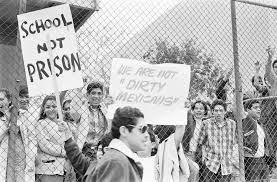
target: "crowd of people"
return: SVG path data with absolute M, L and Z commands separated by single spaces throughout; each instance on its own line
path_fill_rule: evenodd
M 228 83 L 233 70 L 232 68 L 226 75 L 219 79 L 216 92 L 217 98 L 211 103 L 202 100 L 198 100 L 192 103 L 188 112 L 184 125 L 147 125 L 143 113 L 137 108 L 127 106 L 116 109 L 113 119 L 109 120 L 106 116 L 108 102 L 104 102 L 104 86 L 98 82 L 90 82 L 86 88 L 86 100 L 77 112 L 72 110 L 72 99 L 62 99 L 62 107 L 63 115 L 59 116 L 57 109 L 57 101 L 55 96 L 49 95 L 45 97 L 40 107 L 39 116 L 35 117 L 30 109 L 28 90 L 26 86 L 21 86 L 19 90 L 19 109 L 17 117 L 17 130 L 15 130 L 15 166 L 11 165 L 9 160 L 10 124 L 12 102 L 12 96 L 9 90 L 4 88 L 0 88 L 0 169 L 0 181 L 9 181 L 8 171 L 11 166 L 15 167 L 16 175 L 16 181 L 21 182 L 99 182 L 105 181 L 122 182 L 156 181 L 161 182 L 182 182 L 215 181 L 222 182 L 239 181 L 239 158 L 238 135 L 235 108 L 227 109 L 227 102 Z M 245 172 L 246 181 L 269 181 L 269 177 L 276 167 L 276 143 L 277 135 L 275 131 L 277 116 L 275 100 L 262 99 L 260 97 L 275 96 L 277 91 L 275 79 L 277 72 L 277 60 L 272 61 L 274 53 L 273 49 L 268 49 L 268 60 L 264 77 L 260 75 L 261 64 L 256 62 L 256 72 L 251 80 L 254 90 L 252 94 L 244 93 L 244 104 L 245 116 L 242 122 Z

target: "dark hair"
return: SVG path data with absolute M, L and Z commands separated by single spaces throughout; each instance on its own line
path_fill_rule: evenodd
M 157 125 L 154 131 L 154 132 L 158 137 L 160 141 L 159 143 L 161 143 L 166 139 L 172 134 L 175 132 L 176 127 L 173 125 Z
M 199 100 L 195 102 L 191 105 L 191 109 L 194 110 L 197 103 L 198 104 L 199 103 L 203 105 L 205 113 L 204 111 L 204 115 L 207 115 L 208 109 L 206 102 L 202 101 L 203 100 Z
M 100 89 L 103 93 L 103 84 L 99 82 L 94 82 L 90 83 L 87 87 L 87 94 L 90 94 L 91 91 L 96 88 L 100 88 Z
M 136 125 L 137 123 L 137 119 L 140 118 L 144 118 L 144 116 L 142 112 L 137 108 L 129 107 L 131 106 L 127 106 L 122 108 L 117 108 L 116 110 L 113 118 L 112 121 L 111 133 L 114 138 L 118 138 L 120 137 L 120 133 L 119 130 L 121 126 L 125 126 L 130 131 L 134 128 L 132 127 L 128 127 L 128 125 Z
M 19 88 L 19 97 L 29 97 L 28 87 L 25 85 L 20 85 Z
M 104 155 L 104 148 L 108 146 L 109 146 L 109 145 L 113 138 L 111 134 L 112 133 L 108 133 L 104 135 L 102 139 L 98 142 L 97 147 L 97 151 L 98 149 L 98 148 L 101 144 L 102 146 L 102 151 Z
M 255 86 L 254 84 L 255 78 L 255 76 L 253 76 L 251 80 L 252 86 L 256 87 Z M 262 82 L 262 77 L 260 76 L 258 76 L 257 79 L 260 79 Z
M 70 99 L 68 99 L 64 101 L 62 105 L 62 109 L 64 109 L 66 103 L 67 104 L 68 103 L 69 104 L 73 101 Z
M 215 106 L 219 105 L 223 106 L 223 107 L 226 112 L 227 108 L 227 105 L 224 101 L 220 99 L 215 99 L 217 100 L 214 100 L 211 106 L 211 109 L 214 110 Z
M 46 117 L 46 116 L 44 112 L 44 107 L 47 101 L 52 100 L 56 101 L 56 97 L 52 95 L 49 95 L 45 97 L 42 103 L 39 114 L 39 120 L 47 118 Z
M 274 60 L 272 64 L 272 67 L 274 67 L 274 66 L 277 62 L 277 60 Z
M 249 100 L 244 103 L 244 107 L 247 112 L 248 108 L 250 110 L 254 104 L 259 103 L 259 104 L 261 103 L 257 100 Z
M 7 100 L 11 101 L 12 95 L 10 91 L 6 88 L 0 88 L 0 93 L 4 93 L 4 94 L 7 99 Z

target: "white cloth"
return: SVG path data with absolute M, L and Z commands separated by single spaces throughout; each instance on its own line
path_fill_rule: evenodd
M 256 154 L 255 153 L 254 158 L 260 158 L 264 156 L 265 148 L 264 149 L 265 134 L 263 129 L 257 122 L 257 127 L 258 143 L 258 148 Z
M 137 163 L 138 163 L 142 164 L 141 163 L 140 159 L 136 153 L 132 152 L 130 148 L 123 142 L 119 139 L 113 139 L 110 143 L 108 147 L 108 148 L 112 148 L 117 150 L 121 152 L 128 157 L 132 159 Z
M 164 141 L 159 145 L 155 160 L 154 168 L 155 172 L 154 171 L 156 181 L 161 182 L 187 182 L 190 175 L 190 172 L 188 163 L 183 151 L 182 145 L 180 143 L 179 150 L 177 151 L 175 142 L 174 138 L 174 134 L 172 134 Z
M 143 175 L 142 182 L 155 182 L 156 180 L 155 181 L 154 168 L 154 164 L 155 156 L 151 156 L 151 157 L 142 158 L 140 159 L 143 166 Z

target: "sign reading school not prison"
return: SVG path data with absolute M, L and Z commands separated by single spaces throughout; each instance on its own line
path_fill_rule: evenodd
M 115 58 L 117 59 L 113 59 L 112 65 L 110 85 L 110 93 L 114 100 L 115 104 L 110 107 L 110 112 L 114 112 L 117 107 L 130 106 L 137 107 L 144 113 L 146 122 L 150 124 L 177 125 L 186 125 L 187 112 L 184 107 L 184 103 L 189 93 L 190 77 L 190 66 L 182 64 L 155 64 L 157 65 L 150 64 L 140 61 Z
M 74 26 L 69 4 L 65 4 L 27 13 L 18 15 L 18 22 L 21 44 L 25 70 L 28 87 L 31 96 L 35 96 L 43 94 L 49 94 L 54 92 L 54 88 L 52 78 L 53 69 L 55 69 L 57 85 L 58 85 L 58 91 L 61 91 L 76 88 L 84 86 L 83 85 L 80 60 L 77 49 L 77 44 Z M 50 46 L 52 50 L 52 56 L 53 60 L 50 60 L 50 56 L 47 44 L 47 35 L 50 40 Z M 53 61 L 54 68 L 51 67 L 51 61 Z

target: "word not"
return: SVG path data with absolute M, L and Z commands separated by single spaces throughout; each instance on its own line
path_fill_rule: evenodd
M 148 95 L 138 94 L 134 93 L 124 92 L 120 92 L 116 97 L 116 101 L 123 101 L 131 103 L 144 103 L 157 105 L 161 105 L 168 106 L 172 105 L 178 101 L 180 99 L 173 97 L 158 96 Z
M 146 92 L 151 92 L 155 91 L 160 92 L 166 85 L 166 83 L 163 83 L 155 81 L 143 81 L 131 79 L 131 81 L 130 79 L 126 86 L 126 89 L 131 90 L 141 91 Z
M 52 50 L 56 48 L 58 44 L 59 48 L 63 48 L 63 40 L 65 40 L 65 37 L 61 37 L 63 38 L 59 38 L 55 39 L 59 42 L 57 44 L 55 40 L 50 40 L 50 46 Z M 45 51 L 49 51 L 48 50 L 46 43 L 41 44 L 43 45 L 38 44 L 37 47 L 38 54 L 39 53 L 41 53 L 41 50 Z
M 71 21 L 67 21 L 63 13 L 62 15 L 61 13 L 60 17 L 57 17 L 52 20 L 48 19 L 47 19 L 43 21 L 42 19 L 38 20 L 35 20 L 35 22 L 29 23 L 27 21 L 23 21 L 20 27 L 23 32 L 26 34 L 21 37 L 25 38 L 29 35 L 32 34 L 41 33 L 39 32 L 44 31 L 53 27 L 66 26 L 73 24 L 73 22 Z
M 27 68 L 30 81 L 30 82 L 34 82 L 34 77 L 38 77 L 40 81 L 41 80 L 50 76 L 48 75 L 52 75 L 52 70 L 50 61 L 55 61 L 54 62 L 54 69 L 58 69 L 59 71 L 56 75 L 57 77 L 63 73 L 64 71 L 68 71 L 72 70 L 72 72 L 75 72 L 77 70 L 81 71 L 81 67 L 79 58 L 78 53 L 73 53 L 70 55 L 64 55 L 60 57 L 58 56 L 54 57 L 54 59 L 52 60 L 47 59 L 46 62 L 46 63 L 42 61 L 38 61 L 34 64 L 27 64 Z

